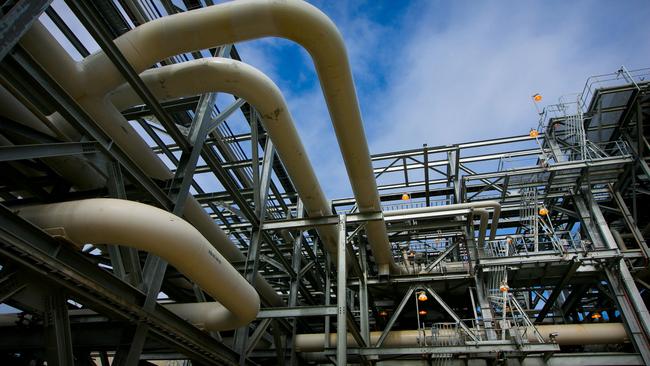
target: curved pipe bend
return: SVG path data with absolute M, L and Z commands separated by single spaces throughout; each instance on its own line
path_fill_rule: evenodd
M 115 44 L 138 73 L 166 57 L 225 44 L 267 37 L 279 37 L 291 40 L 303 46 L 312 56 L 334 127 L 357 204 L 360 212 L 381 212 L 380 201 L 346 50 L 341 36 L 333 22 L 319 10 L 306 2 L 293 0 L 241 0 L 181 13 L 145 23 L 115 39 Z M 65 82 L 67 91 L 77 99 L 100 100 L 105 94 L 123 83 L 123 78 L 104 52 L 96 52 L 74 66 L 67 62 L 61 66 L 38 50 L 40 43 L 28 36 L 23 45 L 31 52 L 39 54 L 38 61 L 53 74 L 54 78 Z M 385 224 L 379 221 L 368 223 L 366 229 L 373 255 L 381 273 L 387 273 L 389 269 L 399 271 L 395 264 L 388 240 Z M 104 127 L 122 135 L 136 134 L 128 124 L 123 124 L 119 127 Z M 70 70 L 81 69 L 77 84 L 69 81 Z M 125 129 L 129 133 L 123 133 L 118 129 Z M 134 138 L 130 136 L 123 136 L 127 140 Z
M 55 80 L 65 88 L 68 94 L 78 96 L 78 102 L 92 118 L 129 157 L 149 176 L 159 179 L 170 179 L 173 175 L 164 163 L 152 150 L 136 131 L 115 108 L 104 95 L 83 97 L 83 91 L 86 86 L 98 81 L 94 79 L 105 76 L 100 72 L 99 74 L 87 72 L 71 59 L 67 53 L 41 23 L 36 22 L 21 40 L 21 44 L 48 72 Z M 242 261 L 246 258 L 230 240 L 227 235 L 211 218 L 196 199 L 188 197 L 183 215 L 220 253 L 230 261 Z M 281 306 L 285 303 L 270 284 L 257 273 L 255 284 L 265 301 L 273 306 Z M 67 123 L 54 114 L 50 120 L 67 133 L 77 133 L 73 129 L 65 128 Z M 70 140 L 75 142 L 75 136 L 65 135 Z M 109 93 L 107 89 L 103 94 Z
M 90 199 L 84 200 L 26 207 L 18 210 L 17 214 L 44 229 L 54 229 L 67 239 L 79 246 L 86 244 L 114 244 L 126 246 L 153 253 L 170 263 L 218 301 L 221 305 L 213 303 L 181 304 L 175 306 L 186 310 L 178 314 L 187 318 L 186 314 L 209 310 L 209 325 L 211 330 L 227 330 L 234 329 L 249 323 L 256 318 L 260 305 L 260 300 L 256 291 L 220 253 L 191 225 L 177 216 L 152 206 L 130 201 L 114 199 Z
M 330 206 L 322 190 L 305 149 L 298 134 L 282 93 L 272 80 L 260 71 L 249 65 L 235 60 L 215 57 L 195 60 L 148 70 L 140 75 L 142 80 L 156 97 L 162 101 L 211 92 L 222 92 L 235 95 L 244 99 L 260 113 L 265 129 L 273 142 L 278 154 L 302 199 L 307 213 L 311 217 L 327 216 L 332 215 Z M 107 96 L 119 111 L 142 103 L 139 97 L 128 84 L 124 84 Z M 334 226 L 320 227 L 318 231 L 328 251 L 336 255 L 338 233 Z
M 493 209 L 492 221 L 490 229 L 490 240 L 494 240 L 496 235 L 501 209 L 500 203 L 496 201 L 478 201 L 476 202 L 472 202 L 439 206 L 434 206 L 417 208 L 391 211 L 384 212 L 384 216 L 389 217 L 410 214 L 415 214 L 439 212 L 467 209 L 472 210 L 480 214 L 479 209 L 485 209 L 489 208 Z M 483 232 L 483 237 L 485 236 L 485 232 Z

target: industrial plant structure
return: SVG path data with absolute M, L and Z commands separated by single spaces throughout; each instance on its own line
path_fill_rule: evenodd
M 156 2 L 167 14 L 161 14 L 152 0 L 65 0 L 72 13 L 62 16 L 45 0 L 3 1 L 0 31 L 0 303 L 0 364 L 5 365 L 232 365 L 310 364 L 413 365 L 635 365 L 650 364 L 649 251 L 645 238 L 650 234 L 648 140 L 650 70 L 617 70 L 612 74 L 588 78 L 582 92 L 546 106 L 534 95 L 540 115 L 525 135 L 375 154 L 369 152 L 345 46 L 335 24 L 316 8 L 302 1 L 246 0 L 210 6 L 211 1 Z M 304 47 L 313 59 L 352 188 L 353 198 L 325 197 L 280 89 L 265 74 L 241 61 L 236 43 L 266 37 L 284 37 Z M 74 15 L 102 49 L 91 55 L 70 24 Z M 241 110 L 249 131 L 234 132 L 228 120 Z M 218 109 L 217 94 L 233 95 L 230 104 Z M 212 192 L 197 182 L 199 176 L 214 182 Z M 79 62 L 70 57 L 70 49 L 82 56 Z

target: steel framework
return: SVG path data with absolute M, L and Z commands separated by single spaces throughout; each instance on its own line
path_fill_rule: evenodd
M 65 141 L 0 114 L 0 300 L 20 313 L 5 314 L 0 327 L 0 363 L 46 363 L 50 365 L 135 365 L 144 360 L 172 360 L 178 364 L 373 364 L 398 359 L 407 364 L 423 359 L 449 365 L 471 362 L 567 363 L 588 359 L 591 364 L 650 364 L 650 316 L 647 311 L 650 216 L 644 209 L 650 193 L 649 143 L 645 128 L 650 112 L 648 69 L 614 73 L 590 78 L 581 94 L 542 109 L 536 128 L 527 135 L 377 154 L 372 159 L 383 211 L 358 213 L 355 198 L 333 199 L 331 216 L 306 217 L 301 199 L 255 109 L 238 96 L 225 103 L 213 93 L 160 103 L 111 41 L 133 27 L 162 16 L 211 5 L 211 1 L 162 2 L 115 0 L 65 2 L 145 103 L 121 112 L 174 172 L 173 179 L 159 180 L 147 176 L 17 42 L 40 15 L 48 19 L 83 58 L 90 53 L 49 1 L 21 1 L 5 3 L 0 28 L 0 79 L 3 90 L 43 122 L 56 111 L 81 135 L 79 141 Z M 188 195 L 193 195 L 243 252 L 246 260 L 232 263 L 251 284 L 263 277 L 282 299 L 283 307 L 264 302 L 255 322 L 231 332 L 203 332 L 167 309 L 165 303 L 211 301 L 208 295 L 166 262 L 150 254 L 115 246 L 86 246 L 81 252 L 15 214 L 21 206 L 108 196 L 148 203 L 180 216 Z M 623 324 L 627 336 L 619 341 L 564 343 L 560 334 L 537 331 L 545 326 L 597 324 Z M 404 274 L 386 276 L 376 267 L 365 232 L 367 222 L 385 221 L 394 259 Z M 52 167 L 60 157 L 87 163 L 107 178 L 103 188 L 83 189 Z M 162 65 L 215 55 L 240 60 L 235 44 L 167 58 Z M 337 229 L 338 257 L 326 252 L 316 229 L 328 226 Z M 397 344 L 393 337 L 400 331 L 416 331 L 414 338 Z M 320 334 L 315 346 L 300 337 Z M 493 201 L 501 211 L 479 206 Z

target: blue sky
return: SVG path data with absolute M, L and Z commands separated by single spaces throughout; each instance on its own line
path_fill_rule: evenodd
M 536 92 L 543 93 L 545 103 L 554 103 L 562 95 L 580 91 L 589 76 L 614 72 L 622 65 L 630 69 L 650 66 L 650 45 L 643 24 L 650 16 L 650 1 L 311 1 L 337 24 L 347 45 L 371 153 L 377 153 L 400 149 L 416 148 L 425 143 L 432 146 L 526 133 L 537 124 L 537 115 L 529 97 Z M 304 50 L 289 41 L 275 39 L 238 44 L 242 59 L 270 75 L 284 93 L 322 185 L 330 198 L 349 195 L 349 185 L 311 59 Z
M 643 26 L 650 17 L 650 3 L 646 0 L 606 1 L 524 1 L 520 0 L 486 1 L 335 1 L 313 0 L 313 4 L 326 13 L 339 28 L 346 42 L 371 153 L 420 147 L 424 143 L 433 146 L 526 133 L 537 124 L 537 115 L 529 97 L 538 92 L 544 95 L 543 104 L 554 104 L 560 96 L 581 91 L 588 76 L 614 72 L 622 65 L 632 69 L 650 66 L 650 43 Z M 309 55 L 298 45 L 282 39 L 269 38 L 237 44 L 243 60 L 260 69 L 271 77 L 283 92 L 323 188 L 330 199 L 349 196 L 351 191 L 319 84 Z M 72 26 L 92 52 L 98 48 L 78 25 Z M 71 16 L 61 0 L 54 0 L 54 6 L 67 20 Z M 219 96 L 221 107 L 233 100 L 229 97 Z M 209 185 L 208 180 L 200 179 L 203 185 Z M 183 2 L 175 0 L 181 8 Z

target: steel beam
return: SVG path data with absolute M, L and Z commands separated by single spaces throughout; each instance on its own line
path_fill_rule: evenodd
M 64 294 L 59 291 L 55 291 L 45 296 L 46 308 L 44 320 L 44 326 L 47 334 L 46 341 L 47 364 L 55 366 L 65 366 L 74 364 L 73 347 L 67 308 L 67 300 Z
M 76 155 L 92 154 L 98 151 L 95 143 L 91 142 L 63 142 L 59 143 L 24 145 L 0 146 L 0 162 L 54 157 Z
M 8 269 L 3 269 L 0 273 L 1 276 L 0 281 L 0 303 L 4 303 L 8 299 L 12 297 L 12 296 L 26 288 L 28 284 L 28 280 L 21 276 L 19 272 L 15 271 L 7 273 Z
M 319 306 L 303 306 L 297 307 L 275 308 L 264 308 L 260 310 L 257 316 L 258 319 L 273 318 L 285 318 L 302 317 L 325 316 L 337 315 L 337 307 L 332 305 L 321 305 Z
M 2 60 L 7 54 L 31 27 L 32 25 L 49 6 L 52 0 L 20 0 L 5 14 L 0 19 L 0 60 Z
M 248 341 L 245 353 L 246 358 L 253 351 L 271 323 L 272 319 L 270 318 L 265 318 L 258 324 Z
M 609 183 L 609 189 L 615 202 L 620 209 L 625 222 L 628 228 L 632 234 L 637 244 L 642 250 L 647 258 L 650 258 L 650 250 L 641 231 L 640 231 L 632 214 L 629 210 L 620 192 L 613 187 L 615 186 Z
M 216 94 L 206 94 L 201 96 L 188 136 L 190 149 L 183 152 L 172 183 L 180 180 L 180 186 L 174 198 L 172 213 L 177 216 L 181 217 L 189 194 L 189 188 L 193 181 L 194 171 L 207 134 L 211 112 L 214 106 Z M 156 301 L 162 285 L 168 263 L 159 257 L 148 254 L 143 271 L 143 285 L 146 289 L 147 298 L 143 307 L 146 311 L 152 309 Z M 120 351 L 116 354 L 116 365 L 134 366 L 138 364 L 148 331 L 148 325 L 140 322 L 137 327 L 125 359 Z M 181 135 L 182 140 L 186 138 Z
M 612 291 L 615 296 L 617 305 L 625 322 L 626 327 L 637 350 L 641 355 L 646 363 L 650 364 L 650 315 L 641 297 L 624 259 L 618 259 L 615 265 L 618 270 L 614 271 L 606 266 L 605 273 Z M 611 250 L 618 251 L 617 245 L 601 212 L 590 191 L 582 189 L 582 196 L 575 196 L 574 200 L 578 208 L 582 222 L 589 221 L 595 226 L 590 231 L 590 237 L 597 246 L 605 247 Z
M 458 246 L 458 242 L 455 243 L 447 247 L 444 252 L 439 255 L 434 261 L 426 266 L 424 272 L 430 272 L 440 263 Z
M 548 313 L 552 308 L 562 292 L 563 292 L 570 281 L 571 281 L 574 275 L 580 266 L 580 262 L 575 260 L 570 262 L 569 267 L 562 277 L 560 281 L 552 292 L 548 297 L 543 307 L 539 312 L 535 320 L 535 324 L 541 324 Z
M 243 98 L 237 98 L 235 101 L 219 113 L 215 118 L 211 120 L 207 129 L 207 134 L 211 133 L 222 123 L 235 112 L 241 108 L 246 102 Z
M 360 328 L 361 334 L 366 344 L 370 344 L 369 315 L 369 302 L 367 278 L 368 278 L 368 263 L 367 252 L 365 242 L 361 239 L 359 245 L 359 250 L 362 276 L 359 277 L 359 301 L 360 323 Z
M 303 274 L 301 270 L 302 258 L 303 232 L 301 229 L 294 238 L 293 241 L 292 264 L 292 269 L 298 274 L 295 278 L 291 280 L 290 291 L 288 305 L 292 307 L 296 306 L 298 302 L 298 297 L 299 285 Z M 298 358 L 296 351 L 295 341 L 297 332 L 298 321 L 295 318 L 292 324 L 292 336 L 290 360 L 290 365 L 298 365 Z M 304 209 L 302 201 L 299 199 L 296 205 L 296 209 L 297 217 L 301 219 L 304 215 Z
M 331 216 L 326 216 L 315 218 L 309 218 L 285 220 L 280 220 L 268 221 L 262 224 L 261 227 L 264 231 L 271 230 L 302 229 L 312 228 L 320 226 L 331 225 L 338 225 L 339 221 L 338 216 L 335 215 Z M 360 223 L 368 221 L 378 221 L 384 219 L 382 212 L 377 213 L 359 213 L 346 215 L 346 223 L 351 224 Z
M 38 88 L 45 91 L 46 98 L 63 117 L 91 140 L 98 143 L 102 153 L 117 161 L 134 183 L 140 186 L 149 193 L 157 204 L 164 208 L 171 208 L 171 200 L 149 176 L 142 171 L 100 128 L 96 127 L 93 121 L 77 103 L 69 97 L 63 89 L 22 50 L 16 49 L 11 54 L 12 64 L 5 59 L 0 68 L 3 77 L 22 89 L 27 90 Z M 28 73 L 29 77 L 21 78 L 22 70 Z M 30 100 L 24 99 L 20 101 L 30 104 Z
M 151 91 L 147 87 L 128 61 L 114 43 L 113 38 L 106 27 L 104 18 L 102 16 L 92 3 L 78 0 L 69 0 L 67 3 L 98 44 L 138 95 L 149 107 L 155 116 L 165 128 L 167 132 L 180 147 L 184 151 L 188 151 L 192 148 L 188 142 L 175 124 L 164 110 Z

